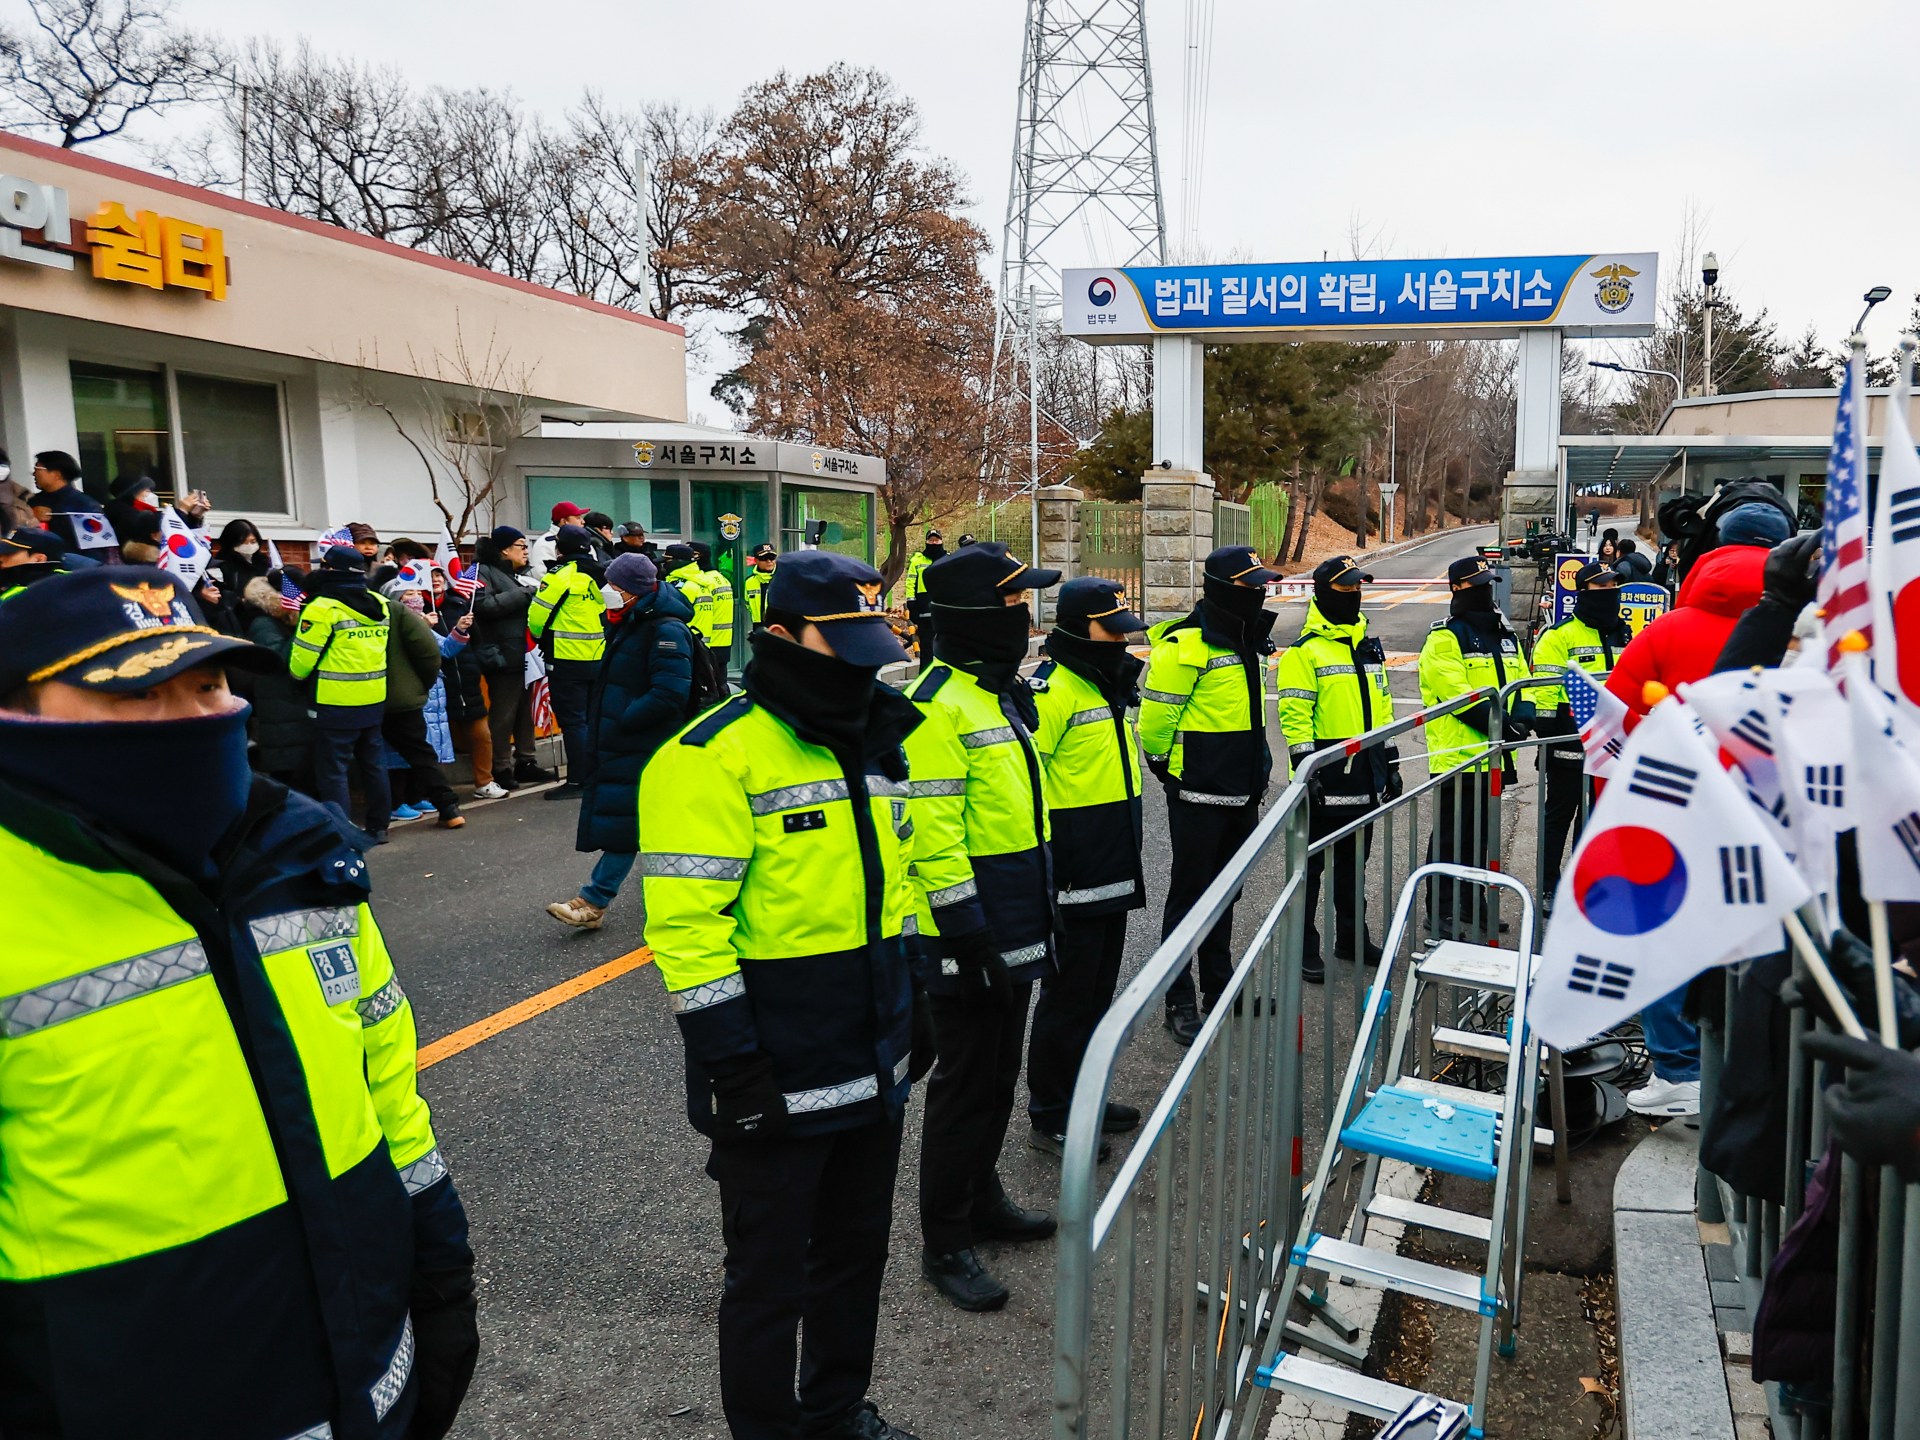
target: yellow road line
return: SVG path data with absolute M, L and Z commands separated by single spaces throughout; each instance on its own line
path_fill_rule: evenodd
M 634 970 L 653 962 L 651 948 L 642 947 L 532 996 L 420 1048 L 416 1068 L 423 1070 Z

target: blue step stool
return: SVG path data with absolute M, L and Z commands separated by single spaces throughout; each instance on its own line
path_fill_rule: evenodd
M 1432 1098 L 1386 1085 L 1378 1090 L 1340 1135 L 1342 1146 L 1489 1183 L 1497 1177 L 1496 1127 L 1499 1119 L 1494 1110 Z

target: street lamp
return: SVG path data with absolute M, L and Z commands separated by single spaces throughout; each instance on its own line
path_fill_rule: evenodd
M 1627 366 L 1614 362 L 1591 360 L 1588 366 L 1620 373 L 1663 377 L 1674 384 L 1676 391 L 1676 401 L 1684 396 L 1681 378 L 1673 372 L 1662 369 L 1652 369 Z
M 1703 362 L 1703 394 L 1710 397 L 1715 393 L 1711 370 L 1713 334 L 1712 329 L 1712 314 L 1718 304 L 1717 285 L 1719 274 L 1719 265 L 1715 254 L 1709 251 L 1702 260 L 1702 276 L 1705 293 L 1703 303 L 1703 327 L 1704 331 Z
M 1853 330 L 1855 334 L 1862 331 L 1866 320 L 1874 307 L 1889 298 L 1892 292 L 1890 286 L 1878 285 L 1869 289 L 1863 296 L 1865 306 Z

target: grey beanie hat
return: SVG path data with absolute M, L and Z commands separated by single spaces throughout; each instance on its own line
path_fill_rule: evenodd
M 657 568 L 648 557 L 636 551 L 619 554 L 608 565 L 605 574 L 606 584 L 636 596 L 644 596 L 654 593 L 659 585 Z

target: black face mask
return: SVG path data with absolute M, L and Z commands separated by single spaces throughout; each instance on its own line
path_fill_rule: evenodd
M 1213 604 L 1230 617 L 1244 624 L 1249 623 L 1263 611 L 1266 597 L 1264 587 L 1240 585 L 1230 580 L 1223 580 L 1213 576 L 1204 576 L 1203 581 L 1203 593 L 1205 600 Z
M 790 725 L 801 740 L 842 753 L 862 753 L 878 670 L 874 667 L 857 666 L 763 630 L 749 637 L 754 657 L 743 674 L 743 687 L 750 698 Z
M 939 560 L 947 554 L 943 544 L 930 542 L 923 547 L 923 553 L 931 560 Z
M 1044 647 L 1047 653 L 1063 666 L 1095 684 L 1110 701 L 1131 705 L 1137 697 L 1136 683 L 1144 662 L 1131 654 L 1125 642 L 1100 641 L 1057 628 L 1048 637 Z
M 932 607 L 934 618 L 934 649 L 936 657 L 973 674 L 991 688 L 1000 688 L 992 683 L 1010 666 L 1015 668 L 1027 657 L 1031 626 L 1030 610 L 1027 605 L 989 607 L 953 607 L 935 603 Z
M 1579 619 L 1597 629 L 1604 630 L 1611 628 L 1620 618 L 1621 598 L 1618 589 L 1585 590 L 1577 593 L 1573 605 L 1573 614 Z
M 1336 625 L 1349 625 L 1359 622 L 1363 596 L 1359 589 L 1342 590 L 1329 584 L 1315 584 L 1315 603 L 1321 615 L 1329 622 Z
M 1451 596 L 1450 613 L 1458 617 L 1488 616 L 1497 613 L 1493 587 L 1489 585 L 1477 585 L 1454 591 Z

